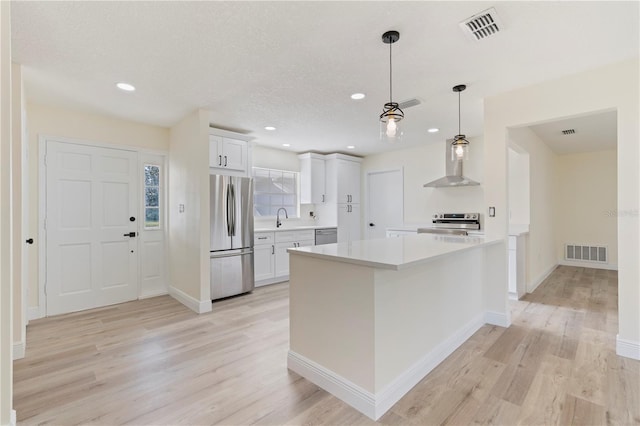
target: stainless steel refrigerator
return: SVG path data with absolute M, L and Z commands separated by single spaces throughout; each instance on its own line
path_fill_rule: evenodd
M 251 178 L 235 177 L 219 175 L 210 175 L 210 212 L 211 218 L 210 241 L 210 275 L 211 299 L 213 300 L 248 292 L 254 290 L 253 213 L 253 182 Z

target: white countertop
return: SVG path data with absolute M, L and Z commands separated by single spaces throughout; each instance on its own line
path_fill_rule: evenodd
M 307 256 L 383 269 L 400 270 L 458 252 L 482 247 L 503 242 L 501 238 L 451 236 L 428 234 L 407 235 L 401 238 L 374 239 L 307 247 L 291 248 L 287 250 L 290 254 Z
M 317 226 L 311 225 L 309 226 L 288 226 L 290 227 L 283 226 L 279 228 L 273 227 L 254 228 L 254 232 L 269 232 L 290 231 L 316 229 L 330 229 L 337 228 L 337 226 Z

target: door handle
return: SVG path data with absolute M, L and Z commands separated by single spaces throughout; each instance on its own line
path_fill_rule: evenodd
M 369 223 L 370 228 L 371 227 L 374 227 L 376 225 L 373 223 Z
M 27 244 L 33 244 L 34 241 L 33 238 L 30 238 L 25 241 Z
M 219 166 L 223 165 L 222 164 L 222 157 L 221 155 L 217 156 L 219 157 Z
M 123 234 L 123 236 L 131 237 L 133 237 L 131 238 L 136 237 L 137 233 L 135 232 L 128 232 L 130 233 Z
M 226 168 L 227 164 L 227 157 L 225 154 L 224 159 L 224 165 Z
M 276 246 L 272 245 L 272 253 L 270 254 L 274 255 L 275 253 L 275 247 Z

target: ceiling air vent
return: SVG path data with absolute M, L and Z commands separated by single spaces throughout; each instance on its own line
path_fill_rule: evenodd
M 490 8 L 474 15 L 471 17 L 466 19 L 459 24 L 462 29 L 472 40 L 479 41 L 495 34 L 502 30 L 503 26 L 494 8 Z
M 562 134 L 565 135 L 569 135 L 574 134 L 576 133 L 575 129 L 565 129 L 567 130 L 562 130 Z
M 415 98 L 407 100 L 400 102 L 399 103 L 399 108 L 404 109 L 420 105 L 423 102 L 419 99 Z

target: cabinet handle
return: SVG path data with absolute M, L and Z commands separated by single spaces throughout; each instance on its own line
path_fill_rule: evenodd
M 225 154 L 224 159 L 224 165 L 226 168 L 227 164 L 227 157 Z
M 269 237 L 258 237 L 259 240 L 264 240 L 268 238 Z
M 272 255 L 276 254 L 275 253 L 275 247 L 276 246 L 272 245 Z
M 219 157 L 219 166 L 223 165 L 222 164 L 222 157 L 221 155 L 217 156 Z
M 325 196 L 326 195 L 322 194 L 322 202 L 325 202 Z

